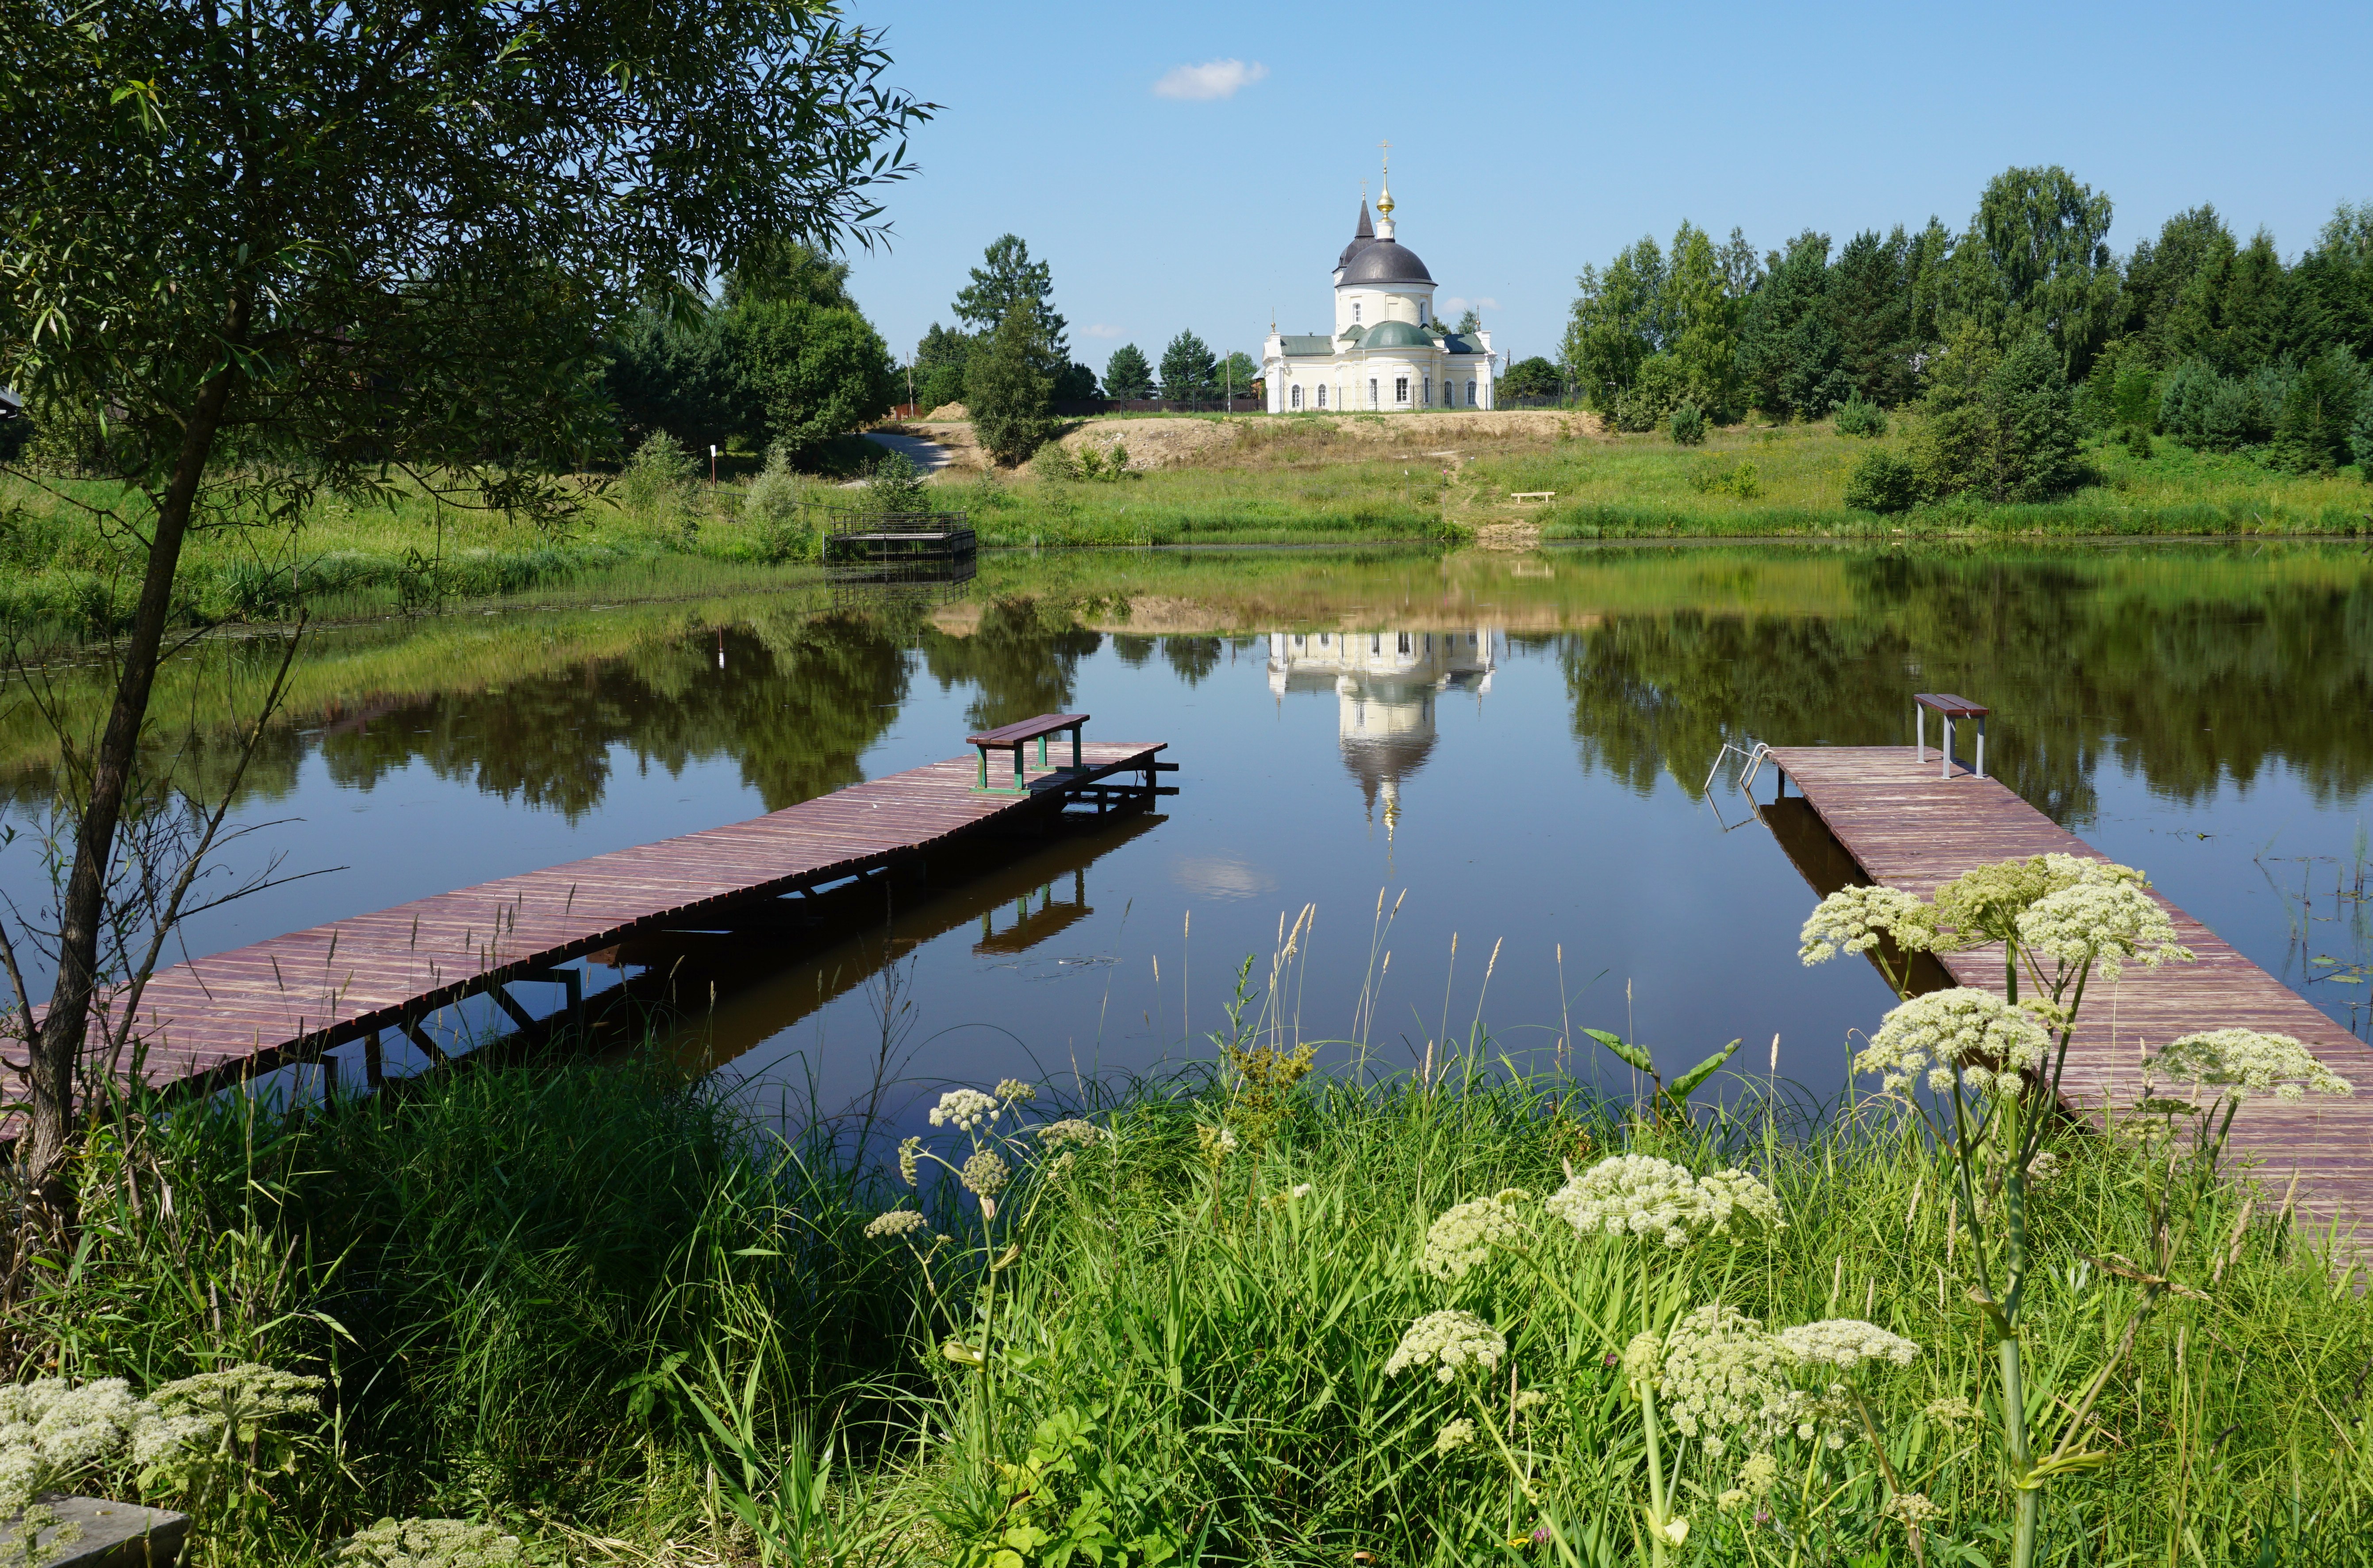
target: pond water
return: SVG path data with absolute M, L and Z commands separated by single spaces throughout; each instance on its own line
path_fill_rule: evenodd
M 1992 705 L 1989 770 L 2109 855 L 2145 868 L 2168 895 L 2350 1028 L 2367 1032 L 2367 784 L 2373 779 L 2373 560 L 2361 546 L 2158 546 L 1967 552 L 1756 547 L 1563 550 L 1525 556 L 1210 552 L 991 558 L 967 591 L 935 603 L 810 596 L 461 615 L 315 633 L 232 815 L 258 830 L 230 858 L 312 874 L 198 917 L 183 934 L 193 955 L 468 883 L 752 816 L 856 781 L 961 754 L 967 731 L 1058 708 L 1092 713 L 1089 738 L 1167 741 L 1181 792 L 1147 815 L 953 862 L 894 908 L 848 903 L 812 930 L 684 932 L 624 951 L 592 983 L 667 983 L 675 1047 L 787 1116 L 864 1101 L 898 1118 L 943 1084 L 1143 1071 L 1209 1056 L 1245 958 L 1261 990 L 1283 932 L 1304 922 L 1279 1008 L 1335 1070 L 1419 1071 L 1479 1031 L 1513 1059 L 1546 1061 L 1586 1026 L 1616 1030 L 1680 1068 L 1740 1037 L 1740 1065 L 1835 1092 L 1849 1051 L 1890 1000 L 1868 967 L 1799 965 L 1796 932 L 1817 893 L 1715 766 L 1724 744 L 1905 743 L 1913 690 L 1954 690 Z M 182 766 L 217 787 L 228 762 L 226 704 L 252 698 L 271 647 L 217 640 L 185 654 L 159 686 L 158 743 L 191 742 Z M 29 825 L 56 762 L 46 726 L 18 699 L 0 718 L 12 821 Z M 29 837 L 0 851 L 0 890 L 30 907 L 45 889 Z M 98 712 L 95 670 L 46 672 L 70 723 Z

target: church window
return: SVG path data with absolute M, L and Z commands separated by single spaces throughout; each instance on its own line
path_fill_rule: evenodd
M 1411 652 L 1411 635 L 1406 632 L 1397 633 L 1397 652 L 1405 655 Z
M 1292 387 L 1291 406 L 1295 410 L 1300 410 L 1303 405 L 1303 388 L 1297 382 Z
M 1374 408 L 1380 406 L 1378 392 L 1378 380 L 1373 378 L 1369 380 L 1368 389 L 1370 399 L 1370 407 Z
M 1354 300 L 1352 310 L 1353 322 L 1356 325 L 1362 322 L 1362 304 Z
M 1477 406 L 1477 382 L 1469 379 L 1466 385 L 1466 401 L 1468 406 Z
M 1421 326 L 1428 323 L 1428 307 L 1425 302 L 1420 301 L 1418 307 L 1418 323 Z
M 1407 404 L 1410 400 L 1410 379 L 1406 377 L 1396 378 L 1396 404 Z
M 1323 409 L 1327 406 L 1327 388 L 1322 384 L 1316 390 L 1316 406 Z
M 1423 377 L 1422 397 L 1423 403 L 1428 406 L 1432 406 L 1432 385 L 1431 375 Z
M 1381 633 L 1372 634 L 1371 644 L 1371 654 L 1381 654 Z

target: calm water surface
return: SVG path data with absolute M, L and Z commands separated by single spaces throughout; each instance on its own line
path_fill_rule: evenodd
M 676 1043 L 768 1107 L 840 1109 L 888 1077 L 893 1114 L 945 1082 L 1138 1071 L 1203 1057 L 1247 954 L 1262 981 L 1281 930 L 1313 908 L 1286 1005 L 1304 1036 L 1403 1070 L 1479 1024 L 1508 1054 L 1538 1060 L 1584 1025 L 1619 1030 L 1681 1067 L 1736 1036 L 1750 1061 L 1828 1090 L 1890 998 L 1867 967 L 1799 965 L 1795 931 L 1817 895 L 1730 786 L 1704 787 L 1723 745 L 1905 743 L 1913 690 L 1955 690 L 1993 705 L 1990 769 L 2103 851 L 2145 868 L 2173 898 L 2350 1028 L 2367 1031 L 2366 788 L 2373 774 L 2373 566 L 2359 547 L 2165 547 L 1985 554 L 1719 549 L 1555 552 L 1526 556 L 1259 554 L 997 559 L 964 597 L 931 606 L 809 597 L 453 617 L 321 633 L 234 815 L 263 828 L 237 850 L 314 875 L 197 919 L 185 933 L 193 955 L 486 879 L 732 821 L 960 752 L 965 731 L 1056 708 L 1091 712 L 1090 738 L 1166 740 L 1182 790 L 1158 815 L 1007 848 L 815 929 L 675 933 L 619 954 L 593 983 L 669 980 L 680 1007 Z M 160 740 L 194 729 L 199 770 L 224 766 L 224 696 L 251 689 L 267 649 L 216 644 L 187 656 L 165 684 Z M 46 788 L 52 746 L 21 701 L 0 722 L 17 821 Z M 40 870 L 23 840 L 0 854 L 0 885 L 21 904 L 41 901 Z M 96 702 L 83 673 L 58 671 L 68 701 Z

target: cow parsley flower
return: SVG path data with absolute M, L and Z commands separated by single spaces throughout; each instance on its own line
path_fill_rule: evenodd
M 1434 1453 L 1438 1456 L 1446 1455 L 1475 1441 L 1477 1431 L 1474 1422 L 1461 1417 L 1445 1423 L 1437 1434 L 1434 1445 Z
M 1938 1398 L 1926 1405 L 1922 1413 L 1929 1419 L 1949 1427 L 1977 1421 L 1981 1413 L 1976 1404 L 1965 1397 L 1957 1395 Z
M 995 1098 L 1013 1104 L 1024 1104 L 1035 1100 L 1037 1094 L 1035 1086 L 1023 1081 L 1009 1078 L 999 1081 L 995 1090 Z
M 1112 1140 L 1112 1133 L 1082 1118 L 1065 1118 L 1039 1125 L 1035 1130 L 1043 1147 L 1060 1148 L 1070 1145 L 1083 1148 L 1091 1148 Z
M 1786 1355 L 1778 1340 L 1753 1319 L 1726 1305 L 1706 1305 L 1686 1313 L 1667 1334 L 1658 1386 L 1674 1425 L 1687 1436 L 1701 1439 L 1709 1454 L 1724 1453 L 1728 1432 L 1744 1432 L 1759 1445 L 1800 1422 L 1805 1401 L 1785 1381 Z
M 1699 1179 L 1677 1164 L 1641 1154 L 1612 1155 L 1570 1179 L 1545 1205 L 1581 1234 L 1654 1235 L 1667 1247 L 1679 1248 L 1698 1235 L 1721 1230 L 1737 1237 L 1759 1225 L 1782 1228 L 1779 1204 L 1769 1188 L 1748 1173 L 1727 1169 Z
M 964 1187 L 985 1199 L 994 1199 L 1009 1182 L 1010 1171 L 1004 1160 L 992 1149 L 976 1150 L 965 1162 L 959 1174 Z
M 1886 1089 L 1896 1093 L 1923 1079 L 1938 1094 L 1951 1090 L 1956 1080 L 1974 1091 L 2016 1098 L 2025 1090 L 2024 1074 L 2040 1068 L 2049 1057 L 2050 1038 L 2033 1016 L 1982 989 L 1959 988 L 1923 994 L 1900 1004 L 1888 1013 L 1871 1045 L 1854 1059 L 1856 1073 L 1879 1072 Z
M 2187 1035 L 2174 1041 L 2145 1063 L 2143 1072 L 2145 1098 L 2159 1079 L 2215 1086 L 2234 1102 L 2270 1092 L 2281 1100 L 2298 1101 L 2308 1091 L 2336 1095 L 2353 1094 L 2353 1085 L 2320 1062 L 2306 1044 L 2291 1036 L 2232 1028 Z
M 1693 1225 L 1702 1223 L 1706 1200 L 1689 1172 L 1677 1164 L 1645 1155 L 1619 1154 L 1600 1161 L 1570 1180 L 1546 1201 L 1546 1207 L 1584 1235 L 1594 1234 L 1656 1235 L 1667 1247 L 1679 1248 L 1690 1239 Z
M 863 1234 L 870 1239 L 889 1240 L 902 1238 L 926 1227 L 926 1218 L 918 1211 L 900 1209 L 885 1211 L 868 1223 Z
M 1778 1462 L 1770 1451 L 1759 1450 L 1751 1454 L 1743 1464 L 1739 1475 L 1740 1486 L 1750 1494 L 1759 1498 L 1768 1494 L 1777 1483 L 1780 1476 Z
M 1428 1229 L 1420 1268 L 1436 1280 L 1462 1280 L 1469 1270 L 1489 1261 L 1494 1246 L 1518 1248 L 1532 1238 L 1517 1211 L 1496 1197 L 1460 1203 L 1444 1211 Z
M 1653 1387 L 1660 1375 L 1664 1352 L 1664 1342 L 1654 1334 L 1642 1332 L 1631 1337 L 1620 1357 L 1621 1371 L 1626 1386 L 1636 1394 L 1642 1386 Z
M 0 1518 L 20 1514 L 39 1492 L 55 1490 L 100 1468 L 130 1459 L 149 1464 L 216 1428 L 205 1416 L 165 1413 L 154 1402 L 131 1396 L 124 1379 L 100 1379 L 76 1387 L 53 1377 L 0 1387 Z
M 1492 1326 L 1474 1315 L 1461 1310 L 1443 1310 L 1418 1319 L 1404 1334 L 1384 1370 L 1388 1376 L 1407 1368 L 1434 1364 L 1438 1381 L 1451 1383 L 1460 1370 L 1470 1367 L 1492 1371 L 1506 1353 L 1505 1339 Z
M 1800 958 L 1807 965 L 1826 961 L 1841 953 L 1862 954 L 1873 949 L 1884 936 L 1904 952 L 1923 950 L 1933 945 L 1935 934 L 1930 909 L 1918 896 L 1883 884 L 1843 887 L 1824 898 L 1805 923 L 1800 933 Z
M 209 1436 L 218 1436 L 227 1429 L 241 1446 L 253 1445 L 265 1424 L 283 1416 L 317 1413 L 322 1379 L 281 1371 L 261 1363 L 244 1363 L 167 1383 L 155 1389 L 148 1398 L 172 1424 L 184 1418 L 204 1422 Z M 156 1431 L 134 1437 L 134 1458 L 144 1464 L 153 1463 L 176 1445 Z
M 944 1092 L 929 1115 L 929 1122 L 935 1127 L 952 1125 L 968 1133 L 989 1123 L 999 1106 L 997 1098 L 975 1089 L 964 1088 Z
M 1799 1363 L 1815 1363 L 1850 1369 L 1864 1362 L 1884 1360 L 1899 1366 L 1909 1364 L 1921 1351 L 1915 1343 L 1863 1320 L 1832 1319 L 1804 1324 L 1783 1330 L 1777 1338 L 1783 1351 Z
M 498 1568 L 521 1562 L 521 1540 L 504 1534 L 493 1526 L 440 1518 L 410 1518 L 403 1520 L 384 1519 L 342 1542 L 331 1560 L 339 1568 Z
M 910 1136 L 900 1142 L 898 1153 L 898 1169 L 902 1179 L 911 1188 L 917 1186 L 918 1176 L 918 1162 L 921 1141 L 920 1136 Z
M 1881 1511 L 1909 1526 L 1916 1527 L 1930 1523 L 1943 1516 L 1945 1510 L 1921 1492 L 1901 1492 L 1895 1495 Z
M 1711 1172 L 1696 1180 L 1706 1203 L 1706 1221 L 1711 1229 L 1730 1232 L 1735 1238 L 1759 1228 L 1779 1231 L 1786 1228 L 1775 1193 L 1759 1179 L 1747 1172 L 1733 1168 Z
M 2164 906 L 2149 895 L 2140 878 L 2113 874 L 2129 869 L 2087 861 L 2088 872 L 2076 883 L 2043 896 L 2016 917 L 2016 929 L 2022 945 L 2073 967 L 2090 960 L 2101 977 L 2115 980 L 2128 960 L 2154 969 L 2168 960 L 2190 961 L 2194 954 L 2175 942 L 2175 930 Z

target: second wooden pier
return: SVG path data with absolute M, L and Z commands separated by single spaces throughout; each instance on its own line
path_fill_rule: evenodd
M 2120 981 L 2089 993 L 2073 1041 L 2062 1087 L 2070 1108 L 2095 1120 L 2135 1103 L 2143 1055 L 2186 1034 L 2231 1026 L 2293 1036 L 2358 1089 L 2352 1097 L 2252 1098 L 2234 1122 L 2230 1148 L 2278 1190 L 2297 1175 L 2295 1204 L 2305 1217 L 2373 1242 L 2373 1049 L 2172 903 L 2158 897 L 2195 960 L 2148 970 L 2131 965 Z M 2098 850 L 2063 828 L 2001 783 L 1946 760 L 1932 747 L 1771 747 L 1764 755 L 1793 782 L 1864 879 L 1924 897 L 1975 866 L 2050 852 L 2105 860 Z M 2003 954 L 1999 945 L 1935 955 L 1950 983 L 2003 993 Z

